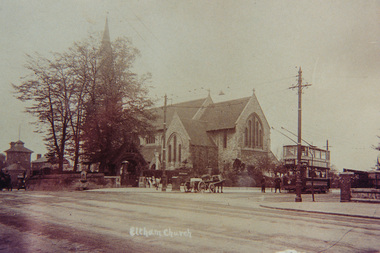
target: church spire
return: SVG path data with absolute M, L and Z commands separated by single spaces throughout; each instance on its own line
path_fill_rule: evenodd
M 111 42 L 110 37 L 108 22 L 108 16 L 106 19 L 104 32 L 103 33 L 103 37 L 101 42 L 100 53 L 103 68 L 105 72 L 109 72 L 112 70 L 113 66 L 113 59 Z
M 108 20 L 108 16 L 106 19 L 105 27 L 103 35 L 102 44 L 110 43 L 110 36 L 109 31 Z

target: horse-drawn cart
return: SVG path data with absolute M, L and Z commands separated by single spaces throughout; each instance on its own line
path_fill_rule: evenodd
M 208 191 L 212 193 L 215 193 L 217 188 L 219 193 L 219 188 L 221 188 L 221 193 L 223 193 L 223 184 L 224 180 L 222 179 L 220 175 L 213 175 L 212 177 L 209 175 L 205 175 L 200 178 L 190 178 L 190 180 L 186 182 L 185 182 L 184 186 L 185 192 L 203 192 Z

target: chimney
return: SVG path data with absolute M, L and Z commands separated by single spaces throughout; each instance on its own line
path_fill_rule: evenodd
M 11 142 L 10 145 L 11 148 L 14 148 L 15 144 L 15 142 Z
M 42 155 L 41 154 L 37 154 L 37 159 L 40 159 Z

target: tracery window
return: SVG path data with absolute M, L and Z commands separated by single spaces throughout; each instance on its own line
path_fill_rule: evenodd
M 263 148 L 263 141 L 264 131 L 261 120 L 260 119 L 256 113 L 252 114 L 248 117 L 244 133 L 244 146 L 248 148 Z
M 168 148 L 169 146 L 168 155 L 168 161 L 171 162 L 182 162 L 182 141 L 179 135 L 175 133 L 174 133 L 169 137 L 168 142 Z

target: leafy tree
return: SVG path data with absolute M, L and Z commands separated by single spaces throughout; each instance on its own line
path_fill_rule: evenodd
M 83 128 L 83 147 L 89 160 L 100 163 L 100 170 L 112 174 L 115 172 L 117 166 L 125 159 L 127 154 L 131 152 L 138 152 L 138 135 L 142 135 L 152 130 L 148 120 L 154 118 L 146 109 L 150 107 L 153 103 L 147 97 L 147 90 L 144 85 L 150 78 L 150 74 L 139 77 L 131 71 L 134 62 L 139 53 L 137 49 L 131 46 L 131 43 L 126 39 L 121 38 L 115 41 L 112 45 L 108 40 L 103 39 L 95 66 L 98 69 L 90 79 L 95 80 L 91 83 L 89 97 L 85 105 L 86 109 L 86 116 Z
M 100 43 L 92 37 L 84 41 L 76 43 L 64 53 L 54 53 L 51 59 L 39 55 L 29 56 L 26 67 L 31 73 L 21 85 L 13 85 L 19 100 L 24 101 L 29 101 L 31 105 L 27 107 L 26 111 L 37 117 L 38 131 L 45 133 L 45 139 L 49 152 L 57 157 L 60 171 L 62 171 L 64 158 L 67 153 L 74 159 L 74 168 L 78 165 L 81 155 L 93 162 L 100 162 L 100 169 L 104 171 L 108 169 L 114 170 L 115 166 L 124 159 L 127 152 L 137 152 L 137 136 L 149 130 L 151 126 L 146 122 L 153 117 L 145 110 L 153 104 L 147 97 L 147 90 L 144 85 L 150 78 L 150 74 L 139 76 L 132 72 L 133 63 L 140 52 L 126 39 L 121 38 L 111 44 L 109 36 Z

